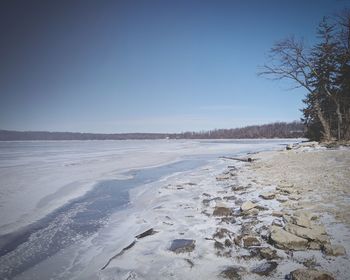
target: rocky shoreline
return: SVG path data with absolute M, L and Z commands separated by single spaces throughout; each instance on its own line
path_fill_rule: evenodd
M 116 274 L 122 279 L 200 279 L 262 279 L 346 279 L 350 273 L 348 252 L 350 244 L 348 213 L 336 216 L 341 211 L 343 200 L 350 201 L 349 171 L 350 149 L 327 150 L 314 143 L 288 147 L 287 151 L 258 153 L 250 156 L 255 160 L 249 161 L 236 161 L 222 158 L 217 166 L 190 173 L 181 180 L 176 177 L 167 181 L 167 185 L 154 190 L 149 208 L 137 217 L 145 230 L 135 237 L 138 243 L 120 257 L 116 256 L 104 270 L 101 279 Z M 333 193 L 333 204 L 329 205 L 327 192 L 331 189 L 340 193 Z M 337 178 L 337 187 L 333 189 L 327 180 Z M 325 168 L 329 165 L 329 160 L 335 164 L 326 173 Z M 321 186 L 321 180 L 315 180 L 313 176 L 322 177 L 325 186 Z M 302 167 L 304 172 L 294 173 Z M 319 161 L 308 161 L 310 157 Z M 332 211 L 326 211 L 328 205 Z M 290 180 L 294 176 L 297 180 Z M 136 259 L 130 264 L 132 258 Z M 324 169 L 319 169 L 322 164 Z

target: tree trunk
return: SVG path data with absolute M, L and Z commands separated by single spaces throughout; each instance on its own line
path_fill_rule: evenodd
M 332 139 L 331 135 L 331 131 L 330 126 L 326 119 L 325 118 L 321 109 L 318 101 L 316 99 L 315 103 L 315 107 L 317 112 L 317 115 L 322 125 L 323 129 L 323 139 L 321 139 L 325 141 L 329 141 Z
M 337 124 L 338 136 L 338 140 L 341 140 L 342 136 L 341 132 L 342 128 L 342 115 L 340 109 L 340 104 L 337 100 L 335 103 L 336 105 L 336 112 L 338 119 Z
M 345 112 L 345 119 L 344 132 L 343 136 L 344 140 L 350 140 L 350 109 L 349 107 L 348 112 Z

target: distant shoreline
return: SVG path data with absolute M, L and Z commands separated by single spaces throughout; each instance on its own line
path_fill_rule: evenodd
M 304 125 L 301 123 L 296 121 L 291 123 L 281 122 L 277 122 L 268 124 L 248 126 L 240 128 L 226 129 L 216 129 L 207 131 L 193 132 L 169 133 L 95 133 L 65 132 L 33 131 L 0 130 L 0 141 L 22 141 L 45 140 L 142 140 L 165 139 L 260 139 L 264 138 L 268 139 L 281 138 L 300 138 L 304 137 Z

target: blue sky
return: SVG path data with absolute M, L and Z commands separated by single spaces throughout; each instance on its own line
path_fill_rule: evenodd
M 289 83 L 270 81 L 257 76 L 258 66 L 264 64 L 268 50 L 274 42 L 293 34 L 311 44 L 315 38 L 315 28 L 324 15 L 331 15 L 350 5 L 350 1 L 334 0 L 285 1 L 281 0 L 211 1 L 171 1 L 167 0 L 93 1 L 18 1 L 0 2 L 0 129 L 96 132 L 177 132 L 191 130 L 197 131 L 218 128 L 227 128 L 278 121 L 298 120 L 301 114 L 303 90 L 289 91 Z

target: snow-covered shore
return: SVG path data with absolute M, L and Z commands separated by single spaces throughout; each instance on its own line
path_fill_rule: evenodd
M 99 272 L 99 278 L 104 279 L 282 279 L 287 275 L 292 279 L 334 279 L 346 280 L 350 274 L 349 262 L 350 242 L 348 212 L 350 193 L 350 153 L 348 149 L 328 150 L 318 147 L 301 147 L 290 151 L 260 153 L 253 156 L 258 159 L 252 163 L 244 163 L 221 159 L 179 177 L 175 175 L 165 179 L 163 183 L 147 190 L 141 188 L 133 192 L 132 201 L 141 208 L 128 217 L 124 238 L 117 240 L 118 246 L 112 245 L 103 251 L 113 257 L 107 267 Z M 141 239 L 135 238 L 136 233 L 141 233 L 153 228 L 152 234 Z M 176 251 L 171 250 L 175 241 L 182 243 L 183 247 Z M 115 256 L 122 248 L 127 248 L 119 255 Z

